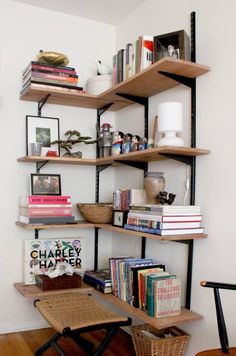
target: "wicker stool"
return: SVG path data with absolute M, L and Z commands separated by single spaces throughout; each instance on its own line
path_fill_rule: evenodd
M 62 336 L 66 336 L 70 337 L 89 355 L 102 355 L 104 351 L 108 346 L 120 326 L 130 325 L 132 321 L 130 318 L 119 315 L 109 310 L 99 303 L 89 294 L 83 294 L 71 293 L 46 297 L 41 300 L 36 300 L 35 305 L 42 315 L 57 332 L 53 337 L 52 337 L 35 352 L 35 355 L 42 355 L 48 348 L 52 347 L 62 356 L 66 356 L 61 347 L 57 344 L 57 340 Z M 83 338 L 80 334 L 98 329 L 106 329 L 106 335 L 95 351 L 94 349 L 94 345 Z

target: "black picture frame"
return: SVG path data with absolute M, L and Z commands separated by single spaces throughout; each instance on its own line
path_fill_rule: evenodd
M 125 223 L 126 225 L 128 215 L 128 211 L 125 211 L 113 210 L 112 219 L 112 224 L 113 226 L 124 227 Z
M 31 195 L 61 195 L 61 178 L 59 174 L 36 174 L 32 173 L 30 176 L 31 190 Z
M 190 38 L 184 30 L 181 30 L 173 32 L 156 36 L 154 36 L 153 55 L 154 62 L 155 62 L 165 57 L 169 57 L 175 59 L 190 60 L 191 58 L 190 45 Z M 172 50 L 168 52 L 168 46 L 172 46 Z
M 58 144 L 50 145 L 50 142 L 54 141 L 59 140 L 60 133 L 59 124 L 59 118 L 50 117 L 42 116 L 26 115 L 26 154 L 27 156 L 31 155 L 31 143 L 41 143 L 43 148 L 47 147 L 49 152 L 51 150 L 57 151 L 57 155 L 60 156 L 60 147 Z M 46 156 L 47 150 L 44 149 L 44 153 Z

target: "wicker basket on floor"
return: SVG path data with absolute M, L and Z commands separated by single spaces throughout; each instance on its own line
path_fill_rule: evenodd
M 190 336 L 182 330 L 174 326 L 159 330 L 147 324 L 142 325 L 136 325 L 131 327 L 132 333 L 132 337 L 136 354 L 138 356 L 183 356 Z
M 112 222 L 112 210 L 113 206 L 112 203 L 77 203 L 77 206 L 80 212 L 87 221 L 93 223 L 100 223 L 107 224 Z

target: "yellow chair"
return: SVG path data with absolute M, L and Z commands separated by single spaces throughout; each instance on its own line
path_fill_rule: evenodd
M 232 284 L 221 283 L 215 282 L 203 281 L 200 283 L 202 287 L 206 287 L 213 288 L 214 292 L 215 305 L 216 309 L 217 321 L 219 336 L 221 347 L 222 348 L 207 350 L 203 351 L 196 354 L 196 356 L 236 356 L 236 347 L 229 347 L 229 345 L 226 326 L 219 292 L 219 289 L 236 290 L 236 285 Z

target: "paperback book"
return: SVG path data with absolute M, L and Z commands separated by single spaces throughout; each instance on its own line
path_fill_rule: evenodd
M 24 240 L 24 280 L 25 284 L 35 284 L 35 276 L 38 274 L 44 274 L 51 268 L 55 267 L 58 262 L 67 262 L 73 267 L 74 271 L 82 272 L 84 268 L 85 252 L 85 243 L 83 239 L 79 238 L 75 238 L 73 239 L 45 239 Z

